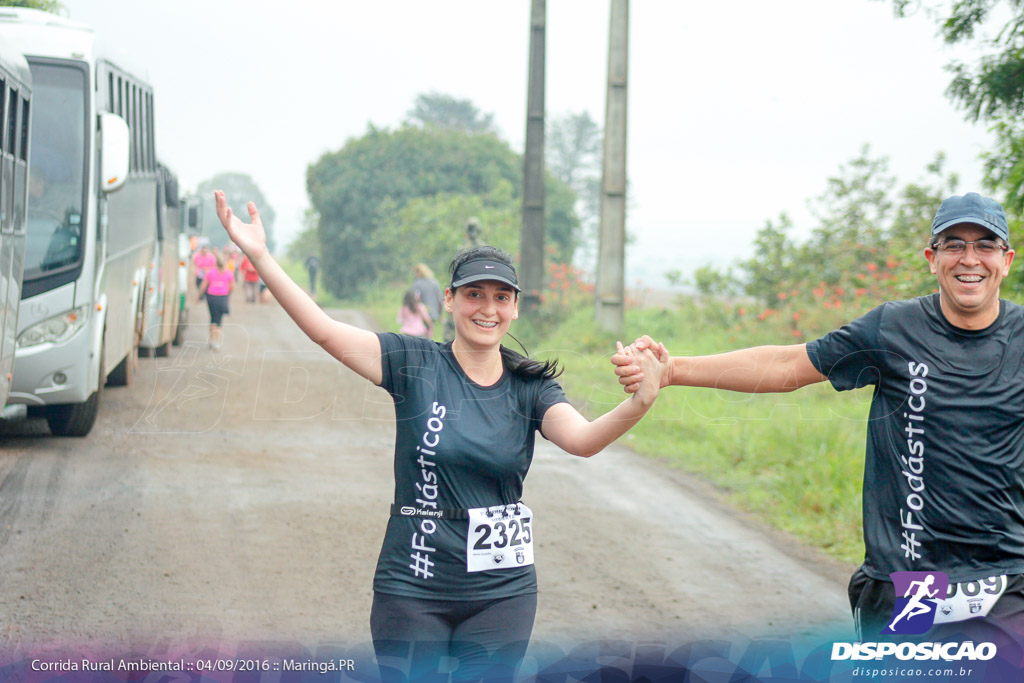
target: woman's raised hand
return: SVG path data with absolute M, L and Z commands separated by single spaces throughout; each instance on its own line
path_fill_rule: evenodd
M 228 205 L 223 191 L 219 190 L 214 192 L 215 198 L 217 215 L 233 242 L 254 262 L 267 251 L 266 236 L 257 208 L 253 202 L 248 203 L 248 210 L 251 222 L 247 224 L 234 214 Z

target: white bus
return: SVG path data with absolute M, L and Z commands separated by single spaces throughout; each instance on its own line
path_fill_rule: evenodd
M 150 264 L 149 281 L 147 296 L 148 301 L 144 317 L 146 327 L 140 343 L 140 349 L 147 355 L 153 354 L 158 357 L 167 357 L 178 332 L 180 311 L 179 288 L 179 237 L 182 231 L 181 200 L 178 195 L 178 184 L 176 176 L 163 165 L 158 163 L 157 216 L 157 232 L 154 256 Z
M 137 363 L 139 341 L 144 328 L 147 281 L 157 230 L 157 168 L 154 145 L 153 92 L 146 82 L 98 54 L 92 29 L 45 12 L 19 8 L 0 8 L 0 42 L 21 52 L 28 61 L 33 81 L 30 183 L 40 188 L 29 197 L 26 256 L 13 381 L 8 403 L 28 405 L 28 414 L 45 416 L 54 435 L 82 436 L 89 432 L 95 422 L 103 384 L 128 385 Z
M 25 253 L 26 207 L 28 192 L 28 168 L 30 144 L 31 78 L 28 65 L 21 54 L 0 43 L 0 408 L 6 403 L 11 384 Z

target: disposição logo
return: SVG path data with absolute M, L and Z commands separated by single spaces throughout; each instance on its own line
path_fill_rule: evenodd
M 890 573 L 895 592 L 895 604 L 892 618 L 882 633 L 887 634 L 918 635 L 923 634 L 930 630 L 934 624 L 938 603 L 947 596 L 949 584 L 948 576 L 944 572 L 936 571 L 908 571 Z

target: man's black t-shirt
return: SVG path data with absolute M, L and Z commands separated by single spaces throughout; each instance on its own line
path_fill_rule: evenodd
M 414 337 L 387 333 L 379 335 L 383 365 L 382 387 L 394 397 L 396 411 L 395 478 L 394 502 L 400 505 L 443 510 L 479 508 L 519 502 L 533 454 L 535 435 L 548 408 L 567 399 L 555 380 L 527 379 L 505 371 L 498 383 L 484 388 L 468 378 L 452 354 L 451 345 Z M 534 565 L 476 572 L 467 572 L 467 521 L 396 516 L 390 517 L 374 580 L 374 591 L 410 597 L 459 600 L 491 599 L 534 593 L 537 589 Z
M 806 345 L 811 362 L 839 391 L 875 384 L 868 425 L 863 500 L 866 555 L 863 570 L 873 578 L 887 580 L 893 571 L 944 571 L 953 582 L 976 580 L 994 575 L 1024 573 L 1024 320 L 1024 307 L 1001 299 L 998 319 L 986 329 L 973 331 L 952 327 L 941 313 L 938 294 L 883 304 L 857 320 Z

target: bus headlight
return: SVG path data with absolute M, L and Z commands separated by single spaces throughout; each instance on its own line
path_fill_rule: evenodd
M 48 319 L 34 325 L 23 331 L 17 340 L 17 348 L 25 348 L 44 343 L 60 343 L 69 339 L 87 323 L 92 306 L 87 304 Z

